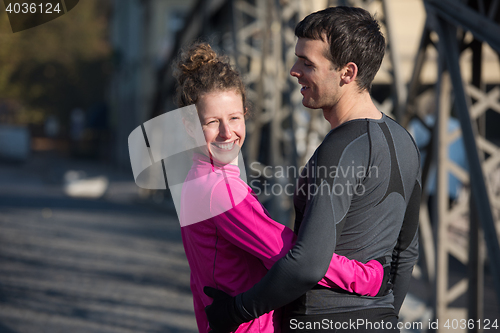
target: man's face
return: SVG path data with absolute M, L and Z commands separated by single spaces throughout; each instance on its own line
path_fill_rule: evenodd
M 299 38 L 295 48 L 295 53 L 298 58 L 290 71 L 290 75 L 296 77 L 302 86 L 301 93 L 303 96 L 302 104 L 306 107 L 314 109 L 327 109 L 335 105 L 339 99 L 340 79 L 340 71 L 336 71 L 331 61 L 325 57 L 329 49 L 328 43 L 321 40 L 316 40 L 305 38 Z

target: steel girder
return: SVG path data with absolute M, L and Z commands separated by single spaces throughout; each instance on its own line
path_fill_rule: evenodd
M 498 51 L 500 28 L 498 21 L 498 1 L 466 3 L 461 2 L 425 0 L 427 19 L 416 60 L 413 75 L 410 81 L 405 118 L 417 117 L 425 124 L 416 107 L 416 101 L 422 88 L 419 80 L 428 47 L 435 46 L 438 52 L 438 81 L 435 86 L 436 102 L 436 122 L 429 129 L 432 133 L 423 170 L 423 182 L 428 183 L 430 166 L 435 164 L 437 172 L 436 212 L 431 217 L 427 208 L 427 193 L 423 195 L 420 226 L 425 268 L 428 280 L 435 289 L 435 299 L 430 300 L 435 310 L 435 318 L 443 322 L 449 319 L 471 319 L 477 324 L 468 331 L 480 331 L 477 322 L 483 318 L 483 304 L 484 254 L 481 248 L 486 245 L 489 264 L 496 285 L 497 301 L 500 305 L 500 250 L 498 244 L 499 198 L 498 187 L 492 182 L 499 174 L 500 148 L 486 137 L 485 126 L 486 111 L 500 112 L 500 83 L 487 90 L 481 75 L 481 52 L 483 42 Z M 469 172 L 449 158 L 449 146 L 459 138 L 463 139 Z M 462 80 L 461 55 L 466 48 L 472 50 L 472 82 L 466 83 Z M 450 264 L 451 256 L 468 267 L 468 274 L 457 282 L 451 281 Z M 463 196 L 455 201 L 450 200 L 448 178 L 450 173 L 459 179 L 464 186 Z M 448 126 L 452 112 L 460 121 L 460 128 L 450 132 Z M 468 308 L 459 308 L 453 303 L 463 294 L 468 294 Z M 452 230 L 461 230 L 463 236 L 458 236 Z M 472 38 L 472 42 L 466 43 L 466 37 Z M 437 38 L 431 38 L 432 33 L 437 33 Z

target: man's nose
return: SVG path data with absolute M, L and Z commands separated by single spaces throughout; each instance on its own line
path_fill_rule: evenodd
M 290 71 L 290 74 L 291 76 L 299 78 L 301 76 L 301 72 L 298 69 L 297 62 L 295 62 Z

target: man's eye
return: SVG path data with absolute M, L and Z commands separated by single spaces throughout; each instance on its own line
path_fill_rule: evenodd
M 207 125 L 214 124 L 218 121 L 214 120 L 211 120 L 213 121 L 209 121 L 207 124 Z
M 304 64 L 306 67 L 310 67 L 313 65 L 307 62 L 304 62 Z

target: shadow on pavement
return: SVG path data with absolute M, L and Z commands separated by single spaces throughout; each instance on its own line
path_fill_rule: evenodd
M 50 170 L 51 163 L 58 163 L 61 171 L 82 167 L 79 162 L 56 159 L 52 162 L 39 158 L 31 164 L 22 165 L 0 164 L 0 333 L 42 333 L 46 332 L 101 333 L 141 332 L 146 333 L 197 332 L 189 283 L 190 272 L 183 249 L 179 224 L 175 213 L 166 209 L 155 209 L 142 204 L 131 194 L 123 200 L 115 202 L 106 197 L 94 200 L 66 197 L 61 189 L 62 183 L 47 176 L 37 166 L 44 165 L 44 170 Z M 90 165 L 89 173 L 107 172 L 110 182 L 117 181 L 134 190 L 134 184 L 129 175 L 122 176 L 98 165 Z

